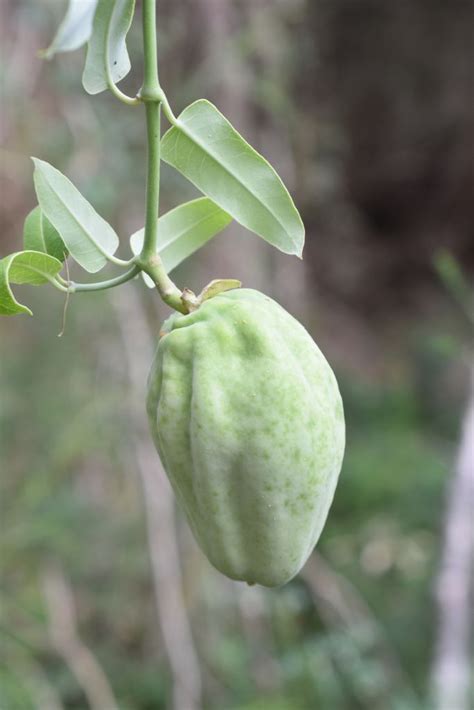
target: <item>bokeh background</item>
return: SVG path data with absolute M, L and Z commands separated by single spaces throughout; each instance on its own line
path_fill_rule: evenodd
M 145 427 L 143 393 L 154 342 L 166 310 L 140 280 L 103 294 L 81 294 L 71 298 L 63 338 L 63 297 L 49 287 L 18 289 L 35 314 L 0 320 L 0 707 L 4 710 L 160 710 L 388 710 L 467 710 L 472 705 L 472 596 L 473 424 L 468 415 L 472 353 L 473 196 L 472 49 L 473 3 L 464 0 L 159 0 L 160 77 L 176 113 L 198 97 L 209 97 L 284 176 L 308 227 L 304 262 L 282 255 L 240 227 L 231 227 L 175 272 L 176 282 L 198 290 L 214 277 L 235 277 L 277 299 L 306 325 L 335 369 L 344 398 L 348 432 L 347 453 L 335 501 L 320 543 L 302 573 L 283 589 L 247 588 L 216 573 L 198 549 L 171 495 Z M 143 110 L 126 108 L 107 95 L 88 97 L 81 88 L 83 50 L 44 63 L 36 54 L 50 42 L 66 5 L 60 0 L 1 0 L 1 255 L 20 249 L 23 220 L 35 203 L 30 154 L 48 160 L 69 176 L 123 237 L 122 256 L 128 255 L 126 236 L 143 225 L 145 137 Z M 162 197 L 165 210 L 195 195 L 192 186 L 164 167 Z M 141 35 L 138 15 L 128 39 L 134 66 L 123 87 L 132 94 L 141 82 Z

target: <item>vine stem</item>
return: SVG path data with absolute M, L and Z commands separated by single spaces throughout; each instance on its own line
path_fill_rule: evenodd
M 141 103 L 139 99 L 127 95 L 121 91 L 109 76 L 108 81 L 108 87 L 114 96 L 123 103 L 129 106 L 137 106 Z
M 142 259 L 147 260 L 154 256 L 157 251 L 159 207 L 160 189 L 160 165 L 161 161 L 160 152 L 161 108 L 161 103 L 153 101 L 145 103 L 146 114 L 148 149 L 147 193 L 146 196 L 146 213 L 144 242 L 141 254 Z
M 144 81 L 141 94 L 153 93 L 160 92 L 158 69 L 157 41 L 156 28 L 156 0 L 143 0 L 143 8 L 142 12 L 143 28 L 144 56 Z
M 194 294 L 186 290 L 181 292 L 166 272 L 158 252 L 158 231 L 161 157 L 160 153 L 161 133 L 161 107 L 172 124 L 177 122 L 159 82 L 157 50 L 156 15 L 156 0 L 143 0 L 144 82 L 136 98 L 132 99 L 121 92 L 112 80 L 108 56 L 106 58 L 107 77 L 110 90 L 119 98 L 130 105 L 145 104 L 147 135 L 147 171 L 145 225 L 143 248 L 139 256 L 127 261 L 104 252 L 104 256 L 112 263 L 129 269 L 119 276 L 100 282 L 87 284 L 74 282 L 64 279 L 59 275 L 48 279 L 57 289 L 66 293 L 74 293 L 98 291 L 115 287 L 132 279 L 141 271 L 149 275 L 154 282 L 163 301 L 177 311 L 187 314 L 193 302 Z
M 144 81 L 139 94 L 139 99 L 145 103 L 148 147 L 146 193 L 146 216 L 143 248 L 136 262 L 154 281 L 163 301 L 176 310 L 184 313 L 188 312 L 180 291 L 167 274 L 157 251 L 160 186 L 160 173 L 161 157 L 160 152 L 161 130 L 161 107 L 163 99 L 163 93 L 159 83 L 157 49 L 156 18 L 156 0 L 143 0 Z
M 141 270 L 136 264 L 131 269 L 116 277 L 100 282 L 86 284 L 88 283 L 76 283 L 72 281 L 68 281 L 68 291 L 71 293 L 75 293 L 97 291 L 109 289 L 127 282 L 129 281 L 139 274 Z
M 65 293 L 75 293 L 99 291 L 109 289 L 127 282 L 131 280 L 141 272 L 141 268 L 137 265 L 133 265 L 129 270 L 113 278 L 99 282 L 87 283 L 77 283 L 73 281 L 62 278 L 59 274 L 54 277 L 46 277 L 54 287 Z

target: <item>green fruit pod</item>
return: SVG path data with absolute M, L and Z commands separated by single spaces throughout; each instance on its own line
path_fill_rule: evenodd
M 342 463 L 345 441 L 343 406 L 336 379 L 328 363 L 304 327 L 274 301 L 256 290 L 238 289 L 219 294 L 188 315 L 173 314 L 163 326 L 148 382 L 147 410 L 153 438 L 172 487 L 202 550 L 218 570 L 230 578 L 271 587 L 282 585 L 295 576 L 307 560 L 322 531 L 333 497 Z

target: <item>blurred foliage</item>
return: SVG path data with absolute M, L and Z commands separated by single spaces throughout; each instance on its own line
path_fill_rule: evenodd
M 451 64 L 441 56 L 430 69 L 431 47 L 415 48 L 429 3 L 419 3 L 414 26 L 404 4 L 345 2 L 277 0 L 232 3 L 216 0 L 160 1 L 162 77 L 177 110 L 201 94 L 214 98 L 276 163 L 295 188 L 309 229 L 306 265 L 291 265 L 237 230 L 206 247 L 196 261 L 181 268 L 176 281 L 198 286 L 216 276 L 240 276 L 248 286 L 261 285 L 301 316 L 338 370 L 348 423 L 347 455 L 335 502 L 318 548 L 305 574 L 279 590 L 245 589 L 220 577 L 197 550 L 181 517 L 177 522 L 185 595 L 204 684 L 204 708 L 211 710 L 358 710 L 429 710 L 426 702 L 436 623 L 432 592 L 439 557 L 445 487 L 453 467 L 467 378 L 462 359 L 467 347 L 466 324 L 437 283 L 432 261 L 437 247 L 447 246 L 469 271 L 474 255 L 467 245 L 466 230 L 471 203 L 455 199 L 456 219 L 446 207 L 440 229 L 435 231 L 438 185 L 431 193 L 425 158 L 447 118 L 456 151 L 450 151 L 450 190 L 464 175 L 462 100 L 446 99 L 448 79 L 433 80 L 440 65 L 450 77 L 462 63 L 464 3 L 454 3 L 436 14 L 431 39 L 445 23 L 453 32 L 438 37 L 445 52 L 457 45 Z M 42 578 L 52 560 L 60 565 L 74 592 L 80 636 L 101 664 L 122 710 L 155 710 L 171 706 L 171 680 L 155 610 L 141 489 L 131 443 L 129 386 L 115 308 L 105 293 L 71 298 L 65 335 L 60 339 L 63 303 L 59 294 L 25 287 L 25 303 L 32 303 L 35 317 L 0 321 L 0 709 L 28 710 L 53 691 L 67 710 L 82 710 L 88 705 L 72 671 L 51 646 Z M 142 227 L 144 168 L 144 117 L 104 96 L 90 99 L 80 89 L 81 52 L 47 64 L 36 59 L 36 51 L 48 43 L 63 7 L 61 3 L 4 0 L 2 91 L 5 142 L 2 157 L 2 254 L 14 248 L 34 198 L 28 154 L 40 155 L 68 174 L 123 235 Z M 402 80 L 411 69 L 439 85 L 445 111 L 429 111 L 414 129 L 403 112 L 403 97 L 411 96 L 410 117 L 424 94 Z M 381 138 L 369 140 L 381 120 L 376 88 L 387 79 L 383 61 L 376 60 L 388 35 L 391 72 L 384 105 L 395 146 L 385 155 Z M 165 168 L 163 198 L 165 209 L 195 192 Z M 134 92 L 140 73 L 140 31 L 136 22 L 129 41 L 137 67 L 125 85 Z M 394 46 L 409 26 L 403 47 L 411 49 L 399 76 Z M 160 327 L 152 296 L 143 290 L 141 296 L 154 330 Z M 404 181 L 414 164 L 419 168 L 408 190 Z M 428 147 L 415 139 L 429 125 Z

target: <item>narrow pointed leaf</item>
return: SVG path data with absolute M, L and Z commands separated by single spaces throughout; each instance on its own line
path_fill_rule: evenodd
M 114 254 L 119 244 L 119 240 L 114 230 L 95 210 L 68 178 L 48 163 L 38 159 L 32 158 L 35 165 L 34 180 L 36 192 L 41 209 L 63 240 L 73 258 L 88 272 L 95 273 L 104 267 L 107 262 L 107 256 Z
M 166 271 L 169 273 L 188 257 L 221 231 L 232 221 L 232 217 L 207 198 L 199 198 L 182 205 L 170 211 L 161 217 L 158 224 L 158 250 Z M 144 228 L 131 236 L 130 241 L 133 253 L 138 256 L 142 248 L 144 236 Z M 144 273 L 144 280 L 150 288 L 154 288 L 156 284 Z
M 23 284 L 41 284 L 46 283 L 53 277 L 60 272 L 62 265 L 61 261 L 49 255 L 35 251 L 29 250 L 11 254 L 0 260 L 0 315 L 12 315 L 23 313 L 32 314 L 31 310 L 17 301 L 10 287 L 10 283 Z
M 50 46 L 40 53 L 42 57 L 49 59 L 53 58 L 55 54 L 63 52 L 72 51 L 78 49 L 88 41 L 92 32 L 93 20 L 98 0 L 69 0 L 67 11 Z
M 126 44 L 126 37 L 133 18 L 135 6 L 135 0 L 99 0 L 93 26 L 92 34 L 88 44 L 86 62 L 82 80 L 84 88 L 89 94 L 96 94 L 108 89 L 107 60 L 111 78 L 115 84 L 122 79 L 129 73 L 131 66 Z
M 25 250 L 32 250 L 42 252 L 50 255 L 62 262 L 67 257 L 68 251 L 64 243 L 59 234 L 44 214 L 38 205 L 30 212 L 25 221 L 23 235 L 23 245 Z
M 282 181 L 270 164 L 247 143 L 220 112 L 208 101 L 200 100 L 187 107 L 179 117 L 177 125 L 168 130 L 162 140 L 162 158 L 174 167 L 237 221 L 285 253 L 301 255 L 304 243 L 304 226 L 292 199 Z
M 216 279 L 207 284 L 198 296 L 200 303 L 213 298 L 221 293 L 231 290 L 241 288 L 242 282 L 236 279 Z

